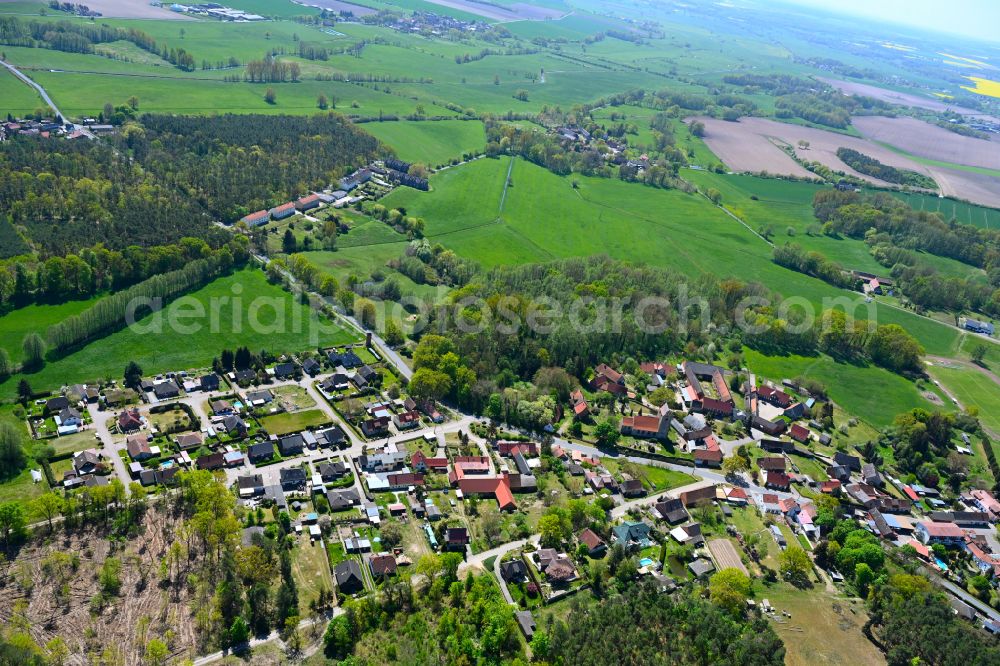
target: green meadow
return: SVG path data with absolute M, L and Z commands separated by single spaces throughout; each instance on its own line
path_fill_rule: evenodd
M 929 373 L 951 392 L 966 409 L 975 408 L 979 410 L 978 417 L 983 425 L 990 429 L 995 434 L 1000 433 L 1000 386 L 984 373 L 970 366 L 947 366 L 935 363 L 928 366 Z
M 0 103 L 5 117 L 7 112 L 19 117 L 31 113 L 37 108 L 45 106 L 42 100 L 35 90 L 19 79 L 5 68 L 0 68 L 0 100 L 4 100 Z
M 934 195 L 919 193 L 904 193 L 893 191 L 893 195 L 905 201 L 911 206 L 917 209 L 940 214 L 947 223 L 953 219 L 962 224 L 967 224 L 992 229 L 1000 229 L 1000 210 L 985 207 L 949 198 L 942 198 Z
M 426 235 L 464 256 L 489 266 L 551 260 L 555 258 L 604 254 L 620 259 L 672 267 L 694 277 L 706 274 L 761 282 L 782 295 L 802 297 L 819 309 L 831 299 L 846 300 L 858 308 L 856 316 L 873 317 L 880 323 L 898 323 L 920 340 L 929 353 L 947 355 L 957 351 L 958 331 L 909 312 L 872 303 L 870 315 L 860 295 L 831 287 L 819 280 L 785 269 L 771 262 L 771 247 L 701 196 L 621 181 L 576 175 L 561 177 L 522 159 L 515 159 L 502 211 L 497 217 L 510 158 L 498 159 L 483 159 L 433 175 L 430 193 L 401 188 L 382 201 L 388 206 L 404 206 L 409 214 L 426 218 Z M 803 207 L 804 193 L 799 192 L 792 204 Z M 778 181 L 760 181 L 776 188 L 786 184 Z
M 23 359 L 22 343 L 25 336 L 32 332 L 38 332 L 43 338 L 48 327 L 61 321 L 86 309 L 96 302 L 96 299 L 78 300 L 55 305 L 35 304 L 16 309 L 0 318 L 0 348 L 6 349 L 13 362 L 18 363 Z
M 819 381 L 826 387 L 829 397 L 851 415 L 858 417 L 879 428 L 889 425 L 896 414 L 918 407 L 933 409 L 935 405 L 922 396 L 915 384 L 899 375 L 874 366 L 860 366 L 837 362 L 824 354 L 814 357 L 790 356 L 768 356 L 746 348 L 744 354 L 747 366 L 754 373 L 775 381 L 803 376 Z
M 728 175 L 699 170 L 689 169 L 683 172 L 684 178 L 704 189 L 715 188 L 721 193 L 723 205 L 755 229 L 769 227 L 773 232 L 772 241 L 777 244 L 795 243 L 808 250 L 816 251 L 849 270 L 858 270 L 886 275 L 889 269 L 876 262 L 864 241 L 845 237 L 832 237 L 820 233 L 820 225 L 812 210 L 812 203 L 815 193 L 830 186 L 811 183 L 790 181 L 738 174 Z M 986 279 L 982 270 L 954 260 L 920 252 L 920 260 L 947 276 Z
M 0 399 L 14 396 L 19 379 L 26 378 L 35 390 L 54 389 L 62 385 L 120 376 L 129 360 L 135 359 L 147 373 L 207 366 L 222 349 L 246 346 L 255 351 L 268 350 L 277 353 L 301 351 L 321 345 L 340 344 L 358 339 L 354 331 L 325 320 L 315 339 L 311 339 L 311 309 L 277 286 L 269 283 L 261 270 L 247 269 L 219 279 L 183 297 L 183 311 L 179 300 L 141 319 L 134 327 L 126 328 L 94 341 L 79 350 L 47 363 L 39 372 L 15 376 L 0 385 Z M 194 312 L 199 303 L 204 315 L 186 319 L 176 318 L 177 326 L 171 326 L 169 312 Z M 214 310 L 217 325 L 211 324 Z
M 445 120 L 443 121 L 422 121 L 372 122 L 361 125 L 363 129 L 394 148 L 400 159 L 410 162 L 418 162 L 433 166 L 443 165 L 468 153 L 480 153 L 484 150 L 486 142 L 484 127 L 482 121 Z

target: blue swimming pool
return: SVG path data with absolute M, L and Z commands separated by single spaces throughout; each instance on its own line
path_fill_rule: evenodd
M 645 557 L 646 558 L 642 558 L 639 562 L 640 566 L 645 567 L 652 566 L 655 562 L 651 558 Z
M 947 564 L 943 561 L 937 558 L 935 558 L 936 563 L 940 569 L 942 571 L 946 572 L 949 570 Z

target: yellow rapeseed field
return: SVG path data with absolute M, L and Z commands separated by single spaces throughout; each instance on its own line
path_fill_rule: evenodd
M 996 98 L 1000 98 L 1000 82 L 995 81 L 978 77 L 964 77 L 974 83 L 976 87 L 966 86 L 962 86 L 963 89 L 979 94 Z

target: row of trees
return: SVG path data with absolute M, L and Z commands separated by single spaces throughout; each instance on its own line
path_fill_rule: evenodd
M 137 321 L 166 302 L 195 288 L 205 284 L 232 268 L 234 263 L 233 255 L 228 246 L 223 246 L 218 252 L 206 258 L 195 260 L 178 270 L 155 275 L 144 281 L 129 288 L 103 298 L 86 310 L 71 316 L 49 327 L 46 333 L 47 342 L 57 351 L 63 352 L 122 326 L 130 320 Z
M 248 61 L 245 65 L 244 72 L 244 79 L 249 82 L 262 83 L 270 83 L 291 81 L 296 82 L 300 80 L 301 69 L 298 63 L 281 61 L 269 55 L 259 60 Z
M 901 169 L 884 164 L 876 159 L 849 148 L 841 147 L 835 152 L 838 158 L 857 172 L 874 177 L 889 183 L 931 189 L 937 189 L 937 185 L 932 178 L 910 170 Z
M 43 262 L 36 261 L 31 257 L 20 258 L 0 264 L 0 313 L 32 303 L 57 303 L 72 299 L 87 298 L 102 292 L 119 290 L 156 275 L 178 270 L 193 261 L 216 256 L 224 263 L 243 265 L 249 256 L 247 238 L 236 236 L 215 249 L 201 238 L 184 238 L 174 244 L 147 247 L 130 246 L 120 250 L 113 250 L 100 245 L 63 256 L 51 256 Z
M 828 283 L 841 288 L 853 288 L 854 280 L 848 272 L 835 262 L 829 260 L 819 252 L 813 251 L 807 251 L 799 245 L 794 243 L 787 243 L 783 245 L 775 245 L 773 249 L 773 261 L 782 266 L 820 279 Z

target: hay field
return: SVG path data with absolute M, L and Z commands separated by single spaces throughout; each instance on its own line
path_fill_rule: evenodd
M 866 138 L 893 145 L 909 153 L 930 159 L 1000 170 L 1000 137 L 995 141 L 961 135 L 943 128 L 909 117 L 892 118 L 877 116 L 860 116 L 853 118 L 852 123 Z

